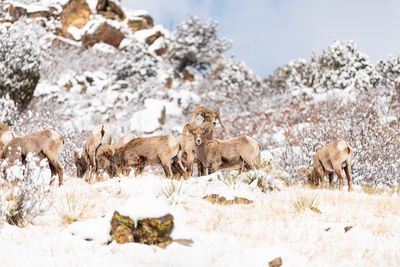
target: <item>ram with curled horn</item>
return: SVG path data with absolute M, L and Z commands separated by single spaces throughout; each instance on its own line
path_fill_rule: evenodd
M 201 125 L 189 129 L 197 149 L 197 155 L 202 165 L 211 169 L 211 173 L 221 169 L 236 169 L 243 170 L 244 168 L 249 169 L 260 164 L 260 147 L 257 141 L 248 136 L 241 136 L 225 140 L 209 140 L 205 137 L 211 132 L 216 132 L 213 124 L 209 122 L 205 122 Z
M 182 164 L 186 167 L 186 172 L 187 176 L 185 178 L 191 177 L 193 173 L 193 165 L 196 160 L 198 167 L 198 176 L 205 175 L 205 170 L 198 159 L 196 154 L 197 149 L 195 144 L 193 138 L 192 134 L 190 132 L 197 127 L 194 123 L 189 123 L 184 126 L 182 134 L 182 138 L 179 141 L 180 146 L 180 150 L 177 157 Z
M 218 107 L 216 107 L 212 110 L 206 107 L 202 106 L 201 106 L 197 108 L 193 113 L 191 121 L 193 123 L 197 117 L 199 115 L 203 117 L 203 122 L 208 122 L 213 123 L 214 126 L 217 126 L 216 125 L 217 118 L 222 127 L 224 127 L 221 121 L 220 116 L 220 111 Z
M 348 191 L 352 191 L 352 180 L 351 171 L 352 167 L 353 151 L 347 142 L 343 140 L 337 140 L 326 145 L 320 148 L 316 153 L 313 160 L 313 168 L 310 172 L 305 168 L 300 168 L 298 172 L 298 176 L 305 174 L 307 178 L 308 183 L 314 186 L 320 186 L 322 189 L 324 185 L 324 178 L 327 174 L 329 179 L 329 184 L 332 189 L 333 186 L 333 179 L 335 172 L 338 177 L 339 181 L 339 190 L 342 190 L 344 181 L 344 177 L 342 173 L 342 169 L 346 170 L 345 171 L 348 184 Z

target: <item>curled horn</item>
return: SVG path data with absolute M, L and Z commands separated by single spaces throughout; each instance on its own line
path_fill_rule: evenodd
M 193 123 L 199 114 L 200 115 L 204 118 L 204 113 L 209 112 L 209 109 L 203 106 L 201 106 L 197 108 L 193 113 L 191 121 Z
M 184 126 L 182 136 L 185 136 L 187 132 L 189 132 L 194 128 L 194 124 L 192 123 L 188 123 L 190 124 L 187 124 Z
M 215 107 L 213 111 L 217 114 L 217 118 L 221 126 L 224 128 L 224 126 L 221 121 L 220 116 L 220 112 L 219 107 Z
M 102 144 L 98 146 L 96 150 L 96 155 L 108 154 L 109 152 L 109 155 L 114 155 L 114 150 L 110 145 L 106 144 Z
M 208 133 L 210 130 L 213 131 L 214 135 L 216 135 L 216 131 L 214 125 L 210 122 L 205 122 L 200 126 L 203 130 L 207 130 Z

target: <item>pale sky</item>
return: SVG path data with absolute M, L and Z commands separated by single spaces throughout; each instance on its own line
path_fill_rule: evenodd
M 389 55 L 398 56 L 400 49 L 400 0 L 394 0 L 331 0 L 199 0 L 122 0 L 122 5 L 132 9 L 147 9 L 157 25 L 161 24 L 168 29 L 174 29 L 181 21 L 186 19 L 191 15 L 195 15 L 204 20 L 211 18 L 219 22 L 219 36 L 227 37 L 233 41 L 233 46 L 226 54 L 235 56 L 236 60 L 243 61 L 262 79 L 273 72 L 278 67 L 284 65 L 293 59 L 302 58 L 309 60 L 312 50 L 318 54 L 335 40 L 354 40 L 360 51 L 368 55 L 372 63 L 376 63 L 379 59 L 387 59 Z

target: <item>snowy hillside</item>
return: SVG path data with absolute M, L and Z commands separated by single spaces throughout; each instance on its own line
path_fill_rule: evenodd
M 27 262 L 34 266 L 131 265 L 172 266 L 268 266 L 269 262 L 280 257 L 284 266 L 400 266 L 399 241 L 400 121 L 400 57 L 390 57 L 373 65 L 353 41 L 335 41 L 319 54 L 312 53 L 309 59 L 295 59 L 262 80 L 243 62 L 239 62 L 229 55 L 229 48 L 235 43 L 219 35 L 217 22 L 192 16 L 169 31 L 145 10 L 128 10 L 117 0 L 6 0 L 0 3 L 0 118 L 17 137 L 50 127 L 63 137 L 64 147 L 59 157 L 65 174 L 63 186 L 59 187 L 55 178 L 51 177 L 47 162 L 30 162 L 25 168 L 20 164 L 7 169 L 7 159 L 0 164 L 0 266 L 25 266 Z M 90 184 L 76 177 L 76 168 L 72 162 L 71 150 L 81 152 L 91 130 L 100 123 L 110 123 L 113 141 L 130 132 L 140 137 L 167 134 L 180 138 L 184 127 L 198 106 L 219 107 L 224 128 L 217 124 L 217 138 L 221 140 L 245 134 L 252 137 L 261 145 L 263 164 L 239 176 L 236 171 L 224 171 L 201 177 L 192 177 L 186 180 L 170 180 L 165 177 L 161 167 L 147 167 L 143 175 L 107 179 Z M 325 144 L 338 139 L 347 140 L 354 152 L 352 171 L 354 192 L 345 191 L 309 188 L 305 176 L 296 176 L 300 167 L 311 169 L 316 151 Z M 152 244 L 133 242 L 121 244 L 111 222 L 122 217 L 134 229 L 129 238 L 138 240 L 138 221 L 157 218 L 173 215 L 173 227 L 168 240 Z M 334 182 L 336 189 L 339 180 L 335 177 Z

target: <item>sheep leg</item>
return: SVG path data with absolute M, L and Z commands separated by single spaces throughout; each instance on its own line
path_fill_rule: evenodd
M 351 191 L 352 189 L 352 182 L 351 169 L 351 165 L 347 163 L 346 167 L 345 168 L 346 177 L 348 182 L 348 191 Z
M 193 153 L 187 153 L 187 161 L 186 163 L 187 167 L 187 171 L 186 178 L 187 178 L 191 177 L 193 173 L 193 169 L 194 159 L 195 158 Z M 199 163 L 199 160 L 198 161 Z
M 333 188 L 333 183 L 334 173 L 330 173 L 328 174 L 329 180 L 329 187 L 332 188 Z
M 171 179 L 172 177 L 171 163 L 171 159 L 163 160 L 160 159 L 161 164 L 164 170 L 166 177 Z
M 49 158 L 48 158 L 50 169 L 53 177 L 53 174 L 54 176 L 56 172 L 59 178 L 59 185 L 61 186 L 63 183 L 63 170 L 60 164 L 59 164 L 57 160 L 52 160 Z
M 339 190 L 342 190 L 343 187 L 344 179 L 341 168 L 339 167 L 341 166 L 334 166 L 334 168 L 335 172 L 339 179 Z

